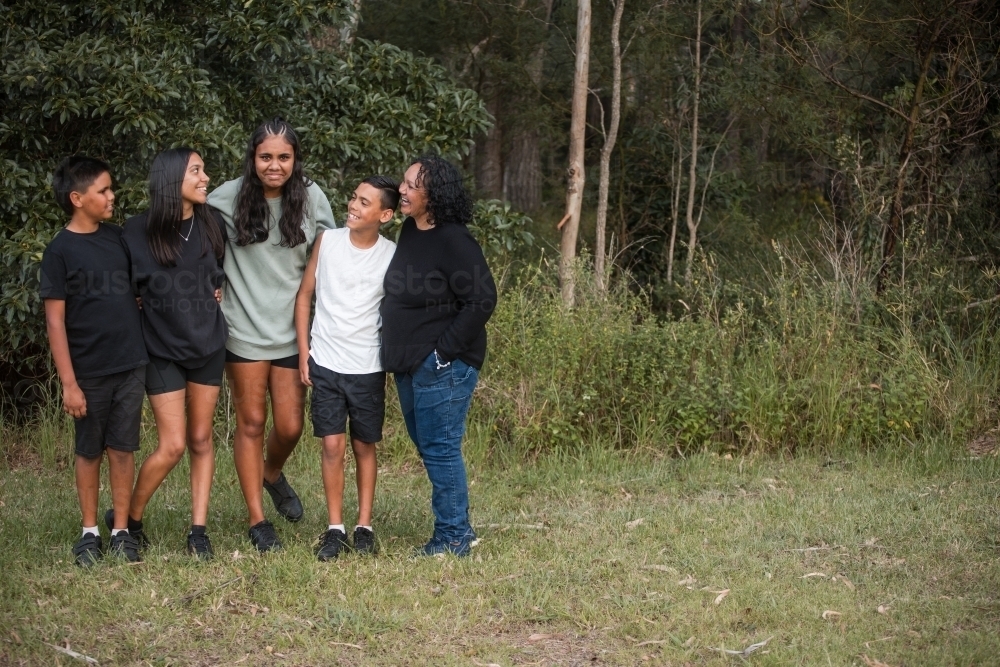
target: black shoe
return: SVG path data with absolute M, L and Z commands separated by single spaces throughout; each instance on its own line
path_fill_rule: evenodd
M 187 537 L 187 554 L 195 556 L 198 560 L 205 561 L 213 560 L 214 552 L 208 535 L 204 532 L 195 533 L 190 531 Z
M 280 473 L 278 478 L 273 484 L 264 479 L 263 486 L 269 494 L 278 513 L 290 522 L 297 522 L 303 518 L 303 509 L 299 498 L 294 490 L 288 483 L 283 473 Z
M 360 554 L 371 554 L 375 553 L 376 547 L 375 536 L 373 530 L 361 527 L 356 527 L 353 534 L 353 547 L 356 552 Z
M 252 544 L 259 552 L 263 553 L 282 550 L 282 545 L 276 533 L 273 525 L 269 521 L 265 520 L 249 528 L 249 537 Z
M 348 548 L 347 537 L 345 532 L 337 529 L 328 529 L 319 537 L 319 545 L 316 551 L 318 560 L 322 562 L 337 559 L 342 550 Z
M 112 536 L 110 541 L 109 554 L 115 556 L 122 557 L 130 563 L 141 562 L 141 557 L 139 551 L 139 544 L 135 537 L 127 531 L 123 530 L 117 534 Z
M 150 542 L 143 529 L 141 520 L 137 522 L 128 517 L 128 532 L 138 542 L 140 550 L 144 550 L 149 547 Z M 109 508 L 105 513 L 104 518 L 105 524 L 109 531 L 114 529 L 114 512 L 113 508 Z
M 75 559 L 76 565 L 83 567 L 88 567 L 96 564 L 102 557 L 102 538 L 88 533 L 82 536 L 75 544 L 72 549 Z

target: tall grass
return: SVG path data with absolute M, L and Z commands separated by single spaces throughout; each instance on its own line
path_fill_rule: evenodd
M 489 354 L 470 416 L 467 453 L 473 462 L 504 462 L 552 454 L 574 456 L 585 448 L 645 450 L 685 455 L 697 450 L 778 451 L 895 448 L 911 449 L 929 441 L 953 447 L 994 424 L 1000 375 L 1000 348 L 989 312 L 955 325 L 941 306 L 911 290 L 875 295 L 866 276 L 838 257 L 826 269 L 779 246 L 766 283 L 750 287 L 722 283 L 707 260 L 702 263 L 695 286 L 679 300 L 680 315 L 655 314 L 646 294 L 621 279 L 606 293 L 599 293 L 587 271 L 579 272 L 577 306 L 570 311 L 561 305 L 555 269 L 543 260 L 504 275 L 500 304 L 489 326 Z M 14 427 L 1 419 L 0 455 L 9 464 L 28 457 L 52 467 L 72 456 L 72 423 L 59 410 L 58 396 L 53 398 L 28 427 Z M 404 428 L 390 380 L 383 458 L 417 462 Z M 228 392 L 222 391 L 215 433 L 220 449 L 230 444 L 235 421 Z M 144 416 L 145 441 L 154 440 L 151 416 Z

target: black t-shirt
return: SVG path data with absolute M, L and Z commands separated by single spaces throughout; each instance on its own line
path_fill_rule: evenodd
M 147 212 L 127 219 L 124 228 L 123 240 L 131 261 L 132 281 L 136 294 L 142 297 L 141 317 L 143 337 L 149 355 L 175 361 L 193 368 L 223 347 L 228 336 L 227 324 L 220 306 L 214 296 L 215 289 L 221 287 L 225 278 L 221 259 L 217 259 L 209 242 L 203 242 L 201 230 L 196 226 L 192 228 L 193 219 L 182 221 L 179 228 L 188 238 L 181 237 L 179 256 L 175 267 L 165 267 L 157 262 L 150 248 L 146 234 Z M 212 224 L 222 225 L 221 218 L 212 212 Z
M 497 290 L 480 246 L 464 225 L 438 225 L 428 230 L 419 230 L 411 217 L 403 223 L 395 252 L 387 270 L 384 282 L 385 296 L 381 306 L 382 324 L 382 359 L 384 370 L 392 372 L 411 372 L 435 349 L 443 360 L 448 361 L 458 358 L 479 369 L 485 360 L 487 341 L 485 326 L 496 306 Z
M 43 253 L 40 280 L 40 296 L 44 299 L 65 300 L 65 324 L 71 360 L 77 379 L 93 378 L 133 369 L 148 362 L 141 332 L 139 310 L 130 286 L 129 260 L 122 242 L 122 228 L 102 222 L 94 233 L 77 233 L 64 228 L 55 236 Z

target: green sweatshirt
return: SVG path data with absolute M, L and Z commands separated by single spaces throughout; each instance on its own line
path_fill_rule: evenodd
M 226 222 L 228 240 L 224 261 L 226 284 L 223 290 L 222 308 L 229 326 L 230 335 L 226 347 L 231 353 L 253 360 L 272 360 L 292 356 L 298 352 L 294 324 L 294 300 L 317 232 L 336 227 L 329 200 L 316 183 L 309 186 L 305 219 L 302 226 L 306 236 L 306 243 L 290 248 L 280 246 L 281 235 L 278 225 L 281 214 L 281 198 L 267 199 L 270 209 L 269 225 L 270 231 L 267 241 L 239 247 L 235 241 L 237 237 L 233 220 L 236 198 L 242 182 L 241 178 L 222 184 L 209 195 L 208 203 L 220 211 Z

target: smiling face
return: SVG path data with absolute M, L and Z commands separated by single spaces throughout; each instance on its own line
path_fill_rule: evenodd
M 257 147 L 255 153 L 255 167 L 257 175 L 263 186 L 265 198 L 275 198 L 281 196 L 283 187 L 291 176 L 295 161 L 295 154 L 293 146 L 285 139 L 284 135 L 278 135 L 270 134 Z
M 196 153 L 191 153 L 181 186 L 181 196 L 184 209 L 186 214 L 189 210 L 193 211 L 193 206 L 197 204 L 204 204 L 207 200 L 207 186 L 210 180 L 209 176 L 205 173 L 203 159 Z
M 399 190 L 401 196 L 399 204 L 401 213 L 405 216 L 411 216 L 416 220 L 419 226 L 429 226 L 429 212 L 427 208 L 427 192 L 419 181 L 421 163 L 414 163 L 405 172 L 403 181 L 400 185 Z
M 361 231 L 376 230 L 383 224 L 392 219 L 393 215 L 393 209 L 384 207 L 380 190 L 367 183 L 361 183 L 355 190 L 348 203 L 348 214 L 345 226 L 354 231 Z
M 111 175 L 107 172 L 102 172 L 89 186 L 84 192 L 74 191 L 70 193 L 70 201 L 82 217 L 91 222 L 97 222 L 111 218 L 113 214 L 115 197 L 112 187 Z

